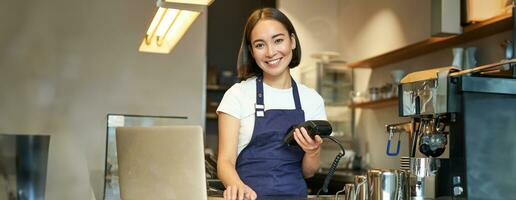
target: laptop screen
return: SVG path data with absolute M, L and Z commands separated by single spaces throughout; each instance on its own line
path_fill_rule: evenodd
M 108 114 L 106 122 L 106 145 L 105 168 L 104 195 L 104 200 L 120 200 L 120 195 L 118 169 L 118 160 L 116 152 L 116 128 L 121 127 L 143 127 L 160 126 L 183 125 L 190 123 L 185 116 L 162 116 L 144 115 L 122 114 Z
M 121 199 L 127 200 L 138 199 L 193 199 L 200 200 L 207 199 L 205 166 L 204 165 L 204 154 L 203 135 L 202 128 L 198 126 L 165 126 L 161 127 L 140 127 L 118 128 L 116 136 L 119 171 L 120 191 Z

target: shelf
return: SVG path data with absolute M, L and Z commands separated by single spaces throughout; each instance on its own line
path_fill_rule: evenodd
M 218 118 L 216 113 L 206 113 L 206 118 L 209 119 L 217 119 Z
M 353 108 L 358 108 L 371 109 L 388 107 L 398 105 L 398 99 L 397 97 L 393 97 L 395 98 L 384 99 L 376 101 L 372 101 L 368 102 L 353 104 L 348 105 L 348 107 Z
M 324 83 L 320 84 L 323 86 L 321 87 L 337 88 L 341 88 L 352 87 L 352 84 L 348 82 L 346 83 Z
M 329 102 L 325 102 L 325 106 L 334 107 L 338 107 L 347 106 L 347 103 L 339 103 Z
M 230 86 L 218 85 L 207 85 L 207 90 L 218 91 L 225 91 L 230 88 Z
M 439 50 L 443 49 L 474 40 L 512 29 L 512 14 L 508 13 L 473 24 L 463 27 L 463 34 L 445 37 L 433 37 L 389 52 L 373 57 L 367 59 L 354 62 L 347 65 L 350 68 L 377 68 L 385 65 L 412 58 Z

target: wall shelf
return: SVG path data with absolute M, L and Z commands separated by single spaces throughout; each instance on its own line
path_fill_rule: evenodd
M 498 16 L 473 24 L 463 27 L 463 34 L 445 37 L 435 37 L 424 40 L 398 49 L 376 56 L 366 59 L 347 64 L 347 66 L 351 68 L 377 68 L 385 65 L 412 58 L 425 54 L 457 45 L 463 43 L 489 36 L 498 33 L 512 29 L 512 13 L 509 13 Z
M 206 113 L 206 118 L 209 119 L 217 119 L 218 118 L 216 113 Z
M 225 91 L 230 88 L 230 86 L 220 85 L 207 85 L 207 90 L 216 91 Z
M 353 103 L 348 105 L 348 107 L 353 108 L 357 108 L 370 109 L 383 108 L 398 105 L 398 97 L 394 97 L 392 98 L 379 100 L 375 101 L 371 101 L 362 103 Z
M 207 100 L 207 108 L 206 117 L 204 117 L 208 120 L 214 120 L 218 119 L 218 117 L 216 113 L 213 111 L 217 109 L 219 103 L 218 100 L 214 102 L 214 101 L 211 100 L 217 99 L 219 99 L 215 97 L 218 96 L 215 94 L 221 95 L 230 88 L 230 86 L 222 85 L 208 84 L 207 87 L 207 91 L 212 91 L 211 95 L 208 95 Z

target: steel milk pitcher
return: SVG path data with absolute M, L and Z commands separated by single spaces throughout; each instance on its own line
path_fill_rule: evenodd
M 367 173 L 368 194 L 369 200 L 409 200 L 409 189 L 408 178 L 409 176 L 407 172 L 403 170 L 387 169 L 370 169 Z

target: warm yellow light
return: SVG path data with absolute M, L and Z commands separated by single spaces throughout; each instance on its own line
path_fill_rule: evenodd
M 166 54 L 170 52 L 175 46 L 200 14 L 199 12 L 184 10 L 161 8 L 159 8 L 151 24 L 148 29 L 145 37 L 140 46 L 139 51 L 144 52 L 161 53 Z
M 146 33 L 145 39 L 146 43 L 150 43 L 151 38 L 154 37 L 155 34 L 158 26 L 163 19 L 165 13 L 167 9 L 165 8 L 159 8 L 154 17 Z
M 165 36 L 170 29 L 172 25 L 175 21 L 180 11 L 176 9 L 166 9 L 165 12 L 163 19 L 162 19 L 157 28 L 156 33 L 156 39 L 159 45 L 161 45 Z
M 175 3 L 192 4 L 205 5 L 209 5 L 214 1 L 212 0 L 165 0 L 166 2 Z
M 139 52 L 147 52 L 168 54 L 171 51 L 183 36 L 199 15 L 207 10 L 207 6 L 211 4 L 214 0 L 156 0 L 156 4 L 159 8 L 150 24 L 143 40 L 139 48 Z

